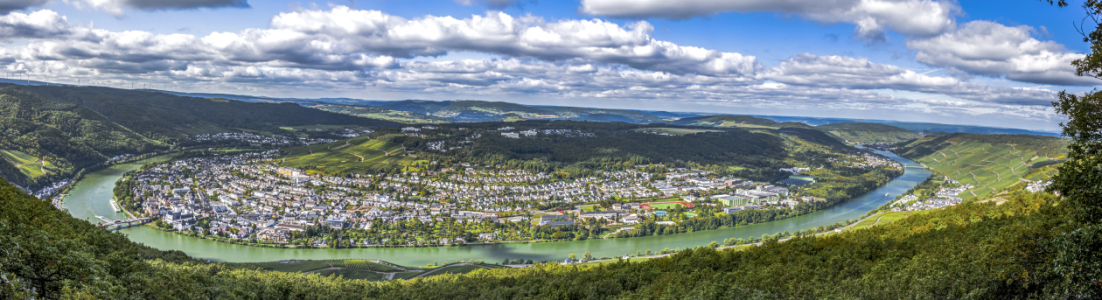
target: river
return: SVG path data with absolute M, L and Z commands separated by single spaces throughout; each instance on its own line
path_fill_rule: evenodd
M 680 234 L 618 239 L 595 239 L 579 241 L 439 247 L 324 249 L 293 249 L 252 247 L 218 242 L 166 232 L 144 226 L 120 230 L 133 241 L 162 250 L 180 250 L 194 257 L 229 262 L 257 262 L 287 260 L 358 259 L 378 259 L 411 266 L 470 259 L 498 262 L 506 258 L 513 259 L 522 258 L 536 261 L 565 259 L 571 253 L 579 255 L 589 250 L 595 257 L 614 257 L 642 250 L 660 251 L 666 248 L 688 248 L 706 245 L 713 241 L 722 243 L 723 239 L 757 237 L 763 234 L 810 229 L 856 218 L 896 197 L 926 179 L 931 173 L 914 162 L 885 151 L 875 151 L 907 165 L 904 174 L 879 188 L 853 200 L 828 209 L 797 217 L 765 223 Z M 109 203 L 114 185 L 124 172 L 137 169 L 146 164 L 167 159 L 167 157 L 157 157 L 141 161 L 118 165 L 88 174 L 71 189 L 69 196 L 64 199 L 63 206 L 75 217 L 95 223 L 101 222 L 94 216 L 99 215 L 115 220 L 127 218 L 121 213 L 114 213 Z

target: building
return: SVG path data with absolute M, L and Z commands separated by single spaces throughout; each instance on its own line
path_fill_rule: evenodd
M 574 225 L 573 219 L 572 221 L 568 216 L 541 216 L 538 225 L 543 226 L 561 227 L 562 226 Z
M 584 219 L 588 218 L 601 219 L 614 220 L 622 214 L 622 212 L 616 211 L 603 211 L 601 212 L 581 212 L 579 215 L 579 219 Z

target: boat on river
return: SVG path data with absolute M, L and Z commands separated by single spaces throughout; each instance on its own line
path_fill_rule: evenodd
M 114 198 L 111 198 L 109 202 L 113 209 L 116 213 L 122 212 L 122 210 L 121 208 Z

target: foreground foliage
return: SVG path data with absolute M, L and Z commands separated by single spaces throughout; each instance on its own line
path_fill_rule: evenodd
M 120 234 L 99 230 L 3 184 L 0 196 L 4 209 L 0 214 L 0 279 L 0 298 L 36 296 L 47 299 L 68 296 L 128 299 L 185 298 L 207 299 L 224 298 L 282 299 L 289 298 L 496 298 L 648 298 L 665 297 L 748 298 L 781 296 L 799 298 L 1019 298 L 1060 296 L 1066 291 L 1052 266 L 1054 243 L 1062 233 L 1073 229 L 1068 205 L 1049 194 L 1017 194 L 1001 205 L 972 203 L 903 219 L 894 223 L 826 237 L 798 238 L 784 242 L 768 241 L 762 246 L 741 251 L 704 248 L 685 250 L 671 257 L 638 262 L 622 262 L 592 266 L 539 265 L 533 268 L 478 270 L 462 275 L 441 275 L 427 278 L 379 283 L 306 274 L 272 272 L 215 263 L 192 262 L 177 252 L 161 252 L 131 243 Z

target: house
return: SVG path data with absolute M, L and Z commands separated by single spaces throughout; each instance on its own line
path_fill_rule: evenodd
M 574 225 L 574 222 L 566 216 L 556 215 L 558 216 L 541 216 L 538 225 L 543 226 L 561 227 L 562 226 Z
M 728 214 L 743 210 L 743 208 L 741 207 L 725 207 L 724 209 L 723 207 L 723 212 Z
M 615 220 L 618 216 L 622 214 L 621 212 L 617 211 L 604 211 L 600 212 L 581 212 L 579 215 L 579 219 L 584 219 L 588 218 L 599 219 Z
M 632 215 L 630 215 L 623 218 L 623 223 L 628 224 L 637 224 L 639 223 L 639 219 L 638 216 Z

